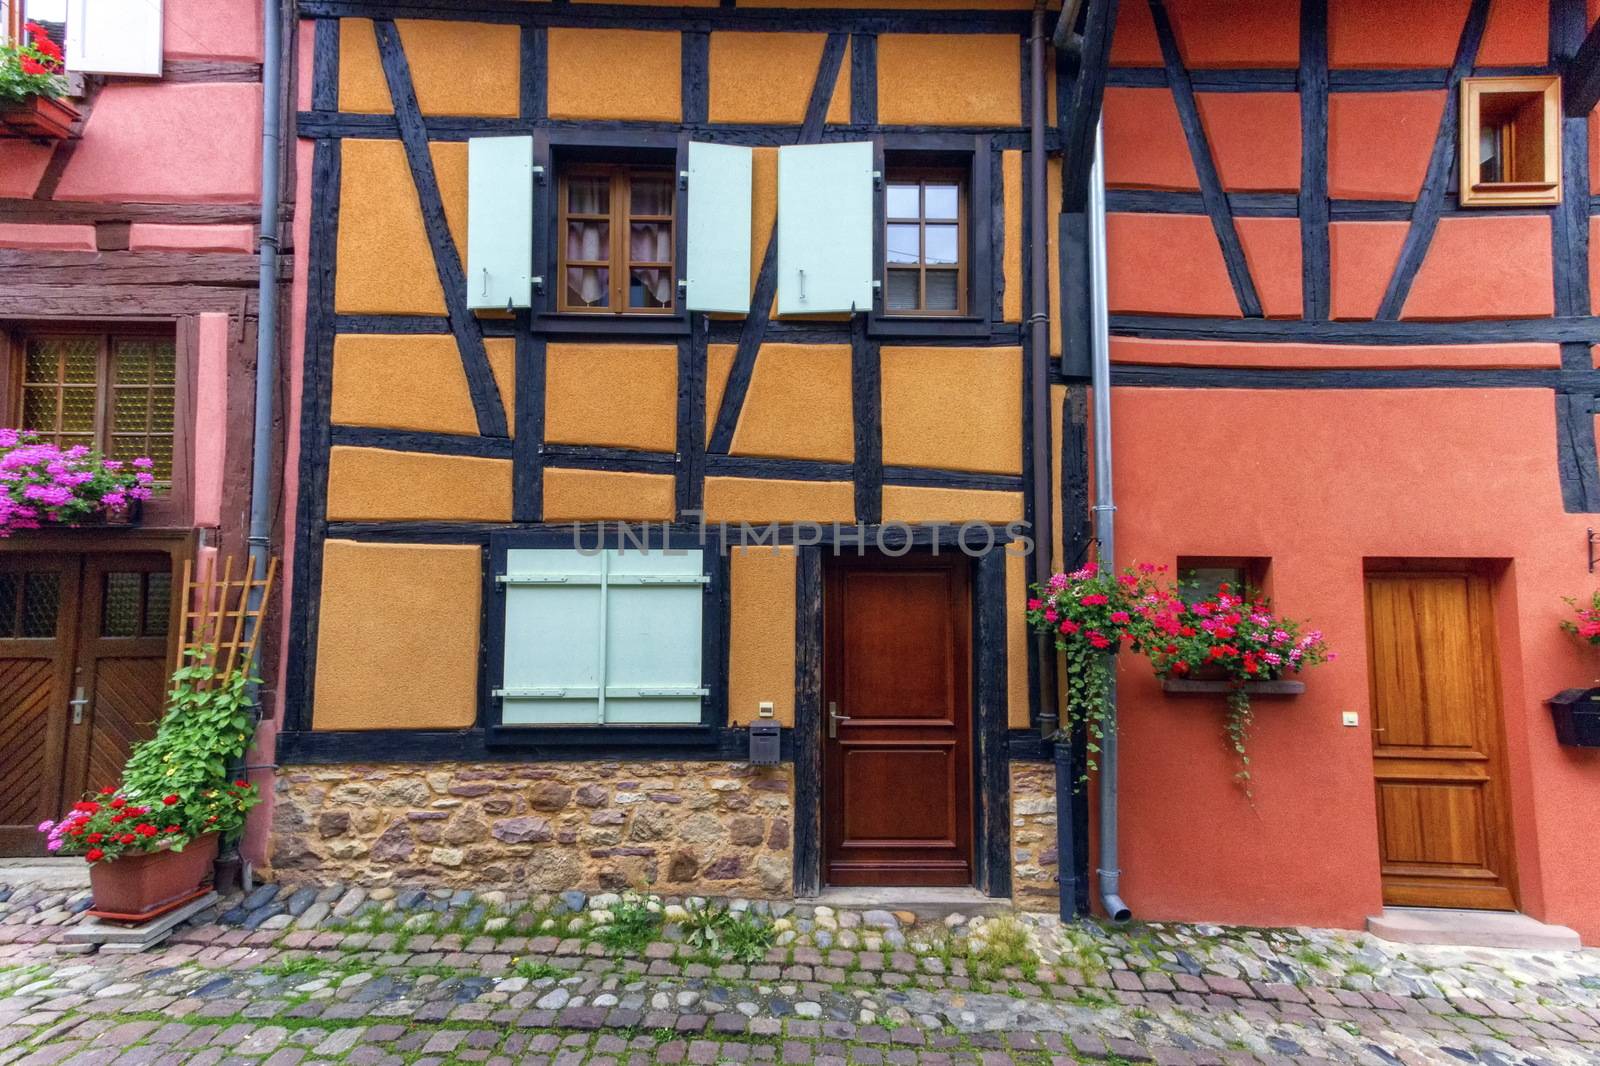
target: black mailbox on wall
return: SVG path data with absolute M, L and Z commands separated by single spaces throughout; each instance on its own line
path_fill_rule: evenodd
M 1565 746 L 1600 748 L 1600 688 L 1565 690 L 1547 701 L 1551 709 L 1559 743 Z
M 756 721 L 749 726 L 749 762 L 755 765 L 777 765 L 780 760 L 780 746 L 781 728 L 776 721 Z

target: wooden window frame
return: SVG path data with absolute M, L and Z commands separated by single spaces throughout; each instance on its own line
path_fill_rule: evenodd
M 1460 108 L 1460 204 L 1464 207 L 1513 206 L 1541 206 L 1558 204 L 1561 200 L 1561 83 L 1558 75 L 1537 75 L 1520 77 L 1467 77 L 1462 80 Z M 1502 94 L 1538 95 L 1543 113 L 1542 149 L 1543 170 L 1540 180 L 1486 183 L 1479 180 L 1483 160 L 1480 142 L 1484 97 Z
M 1241 573 L 1243 587 L 1232 589 L 1233 594 L 1243 595 L 1249 593 L 1270 599 L 1271 558 L 1259 556 L 1185 556 L 1177 556 L 1173 574 L 1180 582 L 1185 571 L 1196 569 L 1235 569 Z
M 658 261 L 635 262 L 631 257 L 630 245 L 632 221 L 631 187 L 634 177 L 645 175 L 666 178 L 675 191 L 672 168 L 660 165 L 616 163 L 576 163 L 559 169 L 557 187 L 558 203 L 556 293 L 558 314 L 613 316 L 619 315 L 672 316 L 679 314 L 678 238 L 681 224 L 676 193 L 672 196 L 673 210 L 669 215 L 640 215 L 637 219 L 648 222 L 665 222 L 671 226 L 671 258 L 664 264 Z M 603 220 L 599 214 L 570 215 L 568 190 L 570 179 L 602 177 L 609 178 L 609 210 L 603 219 L 610 226 L 609 257 L 606 261 L 579 260 L 568 263 L 567 237 L 569 217 L 595 221 Z M 567 270 L 569 266 L 607 268 L 609 305 L 604 307 L 577 306 L 568 302 Z M 670 302 L 664 307 L 628 307 L 630 275 L 636 265 L 646 269 L 667 269 L 670 280 Z
M 21 423 L 26 343 L 31 336 L 99 336 L 103 340 L 97 380 L 96 449 L 103 451 L 110 441 L 105 434 L 112 412 L 108 386 L 110 373 L 107 346 L 111 337 L 139 337 L 172 340 L 175 359 L 173 453 L 171 478 L 143 508 L 143 526 L 148 529 L 188 527 L 192 512 L 194 391 L 197 318 L 182 318 L 175 321 L 59 320 L 13 320 L 0 322 L 0 424 L 16 427 Z
M 960 318 L 969 315 L 969 273 L 972 255 L 968 237 L 968 224 L 970 181 L 967 172 L 956 168 L 909 168 L 884 169 L 883 213 L 882 296 L 882 316 L 886 318 Z M 926 189 L 929 184 L 955 184 L 957 192 L 957 260 L 953 271 L 956 275 L 957 305 L 954 309 L 931 310 L 926 308 L 926 283 L 928 271 L 951 272 L 952 268 L 941 266 L 930 267 L 920 260 L 925 257 L 927 219 L 926 212 Z M 915 266 L 890 263 L 888 235 L 889 226 L 915 224 L 919 230 L 919 263 Z M 917 272 L 920 307 L 908 310 L 892 309 L 889 305 L 890 275 L 895 272 L 909 273 Z M 890 216 L 888 209 L 888 190 L 892 184 L 918 184 L 919 214 L 917 218 Z M 948 225 L 948 220 L 935 220 L 934 225 Z

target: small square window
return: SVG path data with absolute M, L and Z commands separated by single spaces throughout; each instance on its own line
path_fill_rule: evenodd
M 1225 591 L 1233 595 L 1264 594 L 1269 560 L 1258 557 L 1178 557 L 1177 573 L 1180 596 L 1187 602 L 1193 603 L 1213 599 Z
M 1560 81 L 1555 75 L 1505 78 L 1466 78 L 1462 84 L 1460 205 L 1464 206 L 1510 206 L 1559 204 L 1560 200 Z
M 888 315 L 954 316 L 967 313 L 967 251 L 965 175 L 958 171 L 890 170 L 886 183 L 885 202 L 884 311 Z
M 559 266 L 557 272 L 560 312 L 632 314 L 672 314 L 675 308 L 676 286 L 675 237 L 676 187 L 671 169 L 614 165 L 575 165 L 560 172 Z

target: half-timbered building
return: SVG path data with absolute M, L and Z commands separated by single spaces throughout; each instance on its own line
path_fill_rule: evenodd
M 280 712 L 270 864 L 287 875 L 541 890 L 638 887 L 663 892 L 809 896 L 828 886 L 948 885 L 1071 913 L 1097 907 L 1088 791 L 1055 788 L 1083 772 L 1083 737 L 1054 761 L 1059 672 L 1022 625 L 1029 581 L 1091 557 L 1089 382 L 1099 310 L 1107 312 L 1118 557 L 1266 587 L 1286 613 L 1312 619 L 1339 653 L 1296 698 L 1259 709 L 1250 798 L 1235 784 L 1218 702 L 1166 693 L 1141 659 L 1121 664 L 1121 895 L 1139 916 L 1355 926 L 1390 904 L 1516 910 L 1596 936 L 1594 754 L 1559 744 L 1542 701 L 1593 674 L 1557 627 L 1563 597 L 1591 590 L 1590 514 L 1599 509 L 1590 238 L 1599 50 L 1582 0 L 1094 1 L 1036 11 L 1028 0 L 704 0 L 700 3 L 298 0 L 294 310 L 286 471 L 291 605 L 276 686 Z

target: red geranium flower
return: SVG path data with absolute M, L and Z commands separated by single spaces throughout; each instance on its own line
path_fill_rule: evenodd
M 88 851 L 85 856 L 88 861 L 92 863 L 101 860 L 104 856 L 103 849 L 95 848 Z
M 162 801 L 164 805 L 170 806 L 179 802 L 180 798 L 177 794 L 171 794 L 164 797 Z
M 136 827 L 136 832 L 145 837 L 155 836 L 158 831 L 157 827 L 146 823 Z
M 99 844 L 104 838 L 104 834 L 98 832 L 89 834 L 85 839 L 89 844 Z
M 111 801 L 110 805 L 112 808 L 119 809 L 125 806 L 127 802 L 125 798 L 118 796 Z
M 234 781 L 234 787 L 239 788 L 245 788 L 249 787 L 248 781 L 242 779 Z

